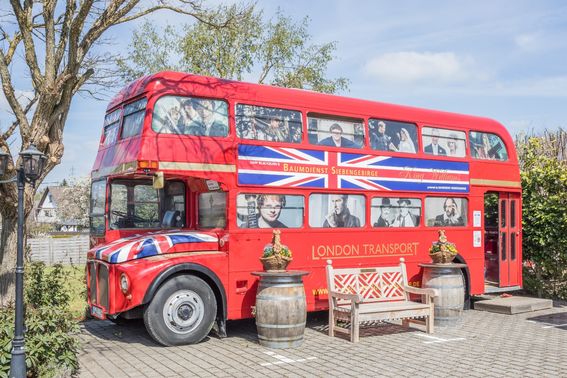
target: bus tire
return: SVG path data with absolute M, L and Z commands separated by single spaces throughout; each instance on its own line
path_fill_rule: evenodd
M 149 335 L 157 342 L 165 346 L 171 346 L 191 344 L 197 343 L 207 336 L 213 325 L 217 310 L 216 300 L 213 292 L 209 285 L 200 278 L 190 275 L 180 275 L 172 278 L 162 284 L 144 312 L 144 322 Z

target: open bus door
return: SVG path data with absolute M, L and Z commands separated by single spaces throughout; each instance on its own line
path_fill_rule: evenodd
M 484 246 L 485 268 L 485 292 L 497 292 L 512 288 L 519 288 L 521 284 L 522 257 L 521 250 L 521 205 L 520 194 L 504 192 L 489 192 L 485 194 L 484 207 Z
M 521 255 L 521 245 L 520 228 L 521 216 L 520 195 L 516 193 L 501 193 L 499 195 L 498 208 L 499 220 L 498 224 L 499 270 L 499 287 L 504 287 L 519 286 L 522 260 Z

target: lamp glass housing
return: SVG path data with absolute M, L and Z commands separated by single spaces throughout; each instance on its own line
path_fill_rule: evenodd
M 10 156 L 9 154 L 2 151 L 0 151 L 0 176 L 2 176 L 5 174 L 7 167 L 8 161 Z
M 39 151 L 34 145 L 30 145 L 26 150 L 21 152 L 20 155 L 22 159 L 22 163 L 25 175 L 28 180 L 35 181 L 41 175 L 46 158 L 46 156 Z

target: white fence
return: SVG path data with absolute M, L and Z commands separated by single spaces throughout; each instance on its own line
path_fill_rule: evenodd
M 67 265 L 82 265 L 86 263 L 86 259 L 89 248 L 89 238 L 87 234 L 66 238 L 48 238 L 48 237 L 33 239 L 28 239 L 28 244 L 31 250 L 30 255 L 31 261 L 42 261 L 47 265 L 51 265 L 59 263 Z

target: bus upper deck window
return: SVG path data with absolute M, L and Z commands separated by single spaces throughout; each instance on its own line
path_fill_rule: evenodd
M 104 121 L 103 129 L 104 137 L 103 142 L 104 146 L 109 146 L 117 142 L 118 137 L 118 133 L 120 122 L 121 109 L 118 109 L 106 115 Z
M 212 99 L 177 96 L 162 96 L 155 104 L 153 113 L 152 128 L 156 133 L 199 136 L 220 137 L 224 137 L 228 136 L 228 107 L 226 101 Z
M 431 127 L 423 127 L 422 132 L 423 151 L 427 154 L 432 155 L 454 157 L 466 157 L 466 134 L 461 131 Z
M 508 154 L 505 145 L 502 140 L 498 135 L 490 133 L 471 131 L 469 135 L 471 154 L 473 158 L 484 160 L 493 160 L 506 161 L 508 158 Z
M 359 119 L 353 119 L 337 116 L 326 115 L 308 114 L 308 136 L 310 144 L 332 147 L 351 148 L 358 149 L 364 147 L 364 133 L 363 120 Z
M 123 128 L 121 137 L 124 139 L 132 136 L 139 135 L 142 129 L 143 124 L 145 115 L 145 111 L 147 103 L 147 99 L 144 98 L 129 104 L 124 107 Z
M 417 127 L 415 124 L 403 122 L 377 119 L 369 119 L 368 123 L 370 144 L 371 148 L 375 150 L 386 151 L 390 151 L 416 154 L 418 145 L 417 138 Z
M 300 143 L 302 140 L 302 117 L 299 111 L 288 110 L 277 108 L 265 107 L 241 104 L 236 104 L 236 128 L 237 136 L 243 139 L 260 140 L 289 143 Z

